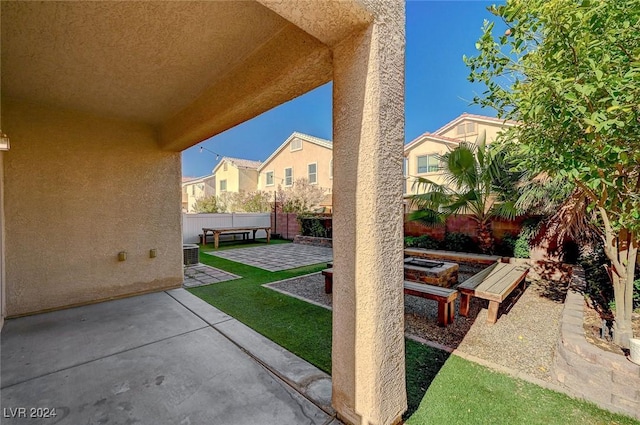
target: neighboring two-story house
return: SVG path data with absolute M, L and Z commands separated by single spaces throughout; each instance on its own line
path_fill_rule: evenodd
M 198 178 L 183 178 L 182 187 L 182 211 L 185 212 L 191 213 L 195 212 L 194 205 L 197 200 L 211 196 L 216 195 L 216 183 L 215 174 L 208 175 Z
M 258 169 L 262 162 L 250 160 L 228 157 L 223 157 L 213 171 L 216 179 L 216 194 L 219 195 L 226 192 L 239 192 L 243 191 L 248 192 L 257 190 L 258 184 Z
M 450 149 L 455 148 L 461 141 L 475 142 L 478 136 L 485 132 L 487 143 L 493 143 L 501 131 L 516 124 L 515 122 L 484 116 L 464 113 L 432 133 L 427 132 L 419 136 L 405 146 L 405 161 L 404 165 L 405 187 L 405 195 L 411 195 L 417 193 L 417 189 L 413 184 L 417 177 L 427 178 L 438 183 L 443 183 L 439 162 L 435 156 L 446 153 Z
M 327 195 L 321 206 L 331 207 L 331 196 L 333 185 L 333 147 L 331 141 L 300 133 L 294 131 L 258 168 L 259 177 L 258 188 L 263 191 L 276 192 L 279 186 L 283 188 L 291 187 L 297 179 L 306 178 L 310 184 L 315 185 L 325 190 Z

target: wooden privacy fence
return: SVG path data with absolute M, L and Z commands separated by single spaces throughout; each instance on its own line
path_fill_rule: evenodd
M 404 232 L 404 236 L 417 236 L 428 235 L 440 240 L 444 239 L 445 233 L 463 233 L 477 240 L 477 223 L 468 215 L 457 215 L 448 217 L 444 226 L 442 225 L 433 227 L 424 225 L 418 222 L 408 220 L 408 215 L 405 215 Z M 522 217 L 514 220 L 496 219 L 492 220 L 492 232 L 495 239 L 499 242 L 507 234 L 517 235 L 522 228 L 522 224 L 526 217 Z

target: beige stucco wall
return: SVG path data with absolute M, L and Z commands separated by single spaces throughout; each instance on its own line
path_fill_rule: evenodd
M 243 191 L 247 192 L 256 191 L 258 187 L 258 174 L 257 170 L 253 169 L 243 168 L 238 168 L 238 191 Z
M 216 194 L 215 181 L 215 177 L 210 177 L 191 183 L 186 183 L 182 185 L 182 207 L 185 212 L 195 212 L 194 205 L 200 199 L 211 196 Z
M 182 283 L 182 262 L 180 200 L 181 163 L 179 153 L 163 151 L 158 148 L 153 129 L 146 125 L 106 119 L 80 113 L 2 100 L 2 129 L 11 135 L 11 149 L 5 156 L 4 181 L 5 185 L 7 313 L 11 316 L 178 286 Z M 117 256 L 120 251 L 127 251 L 127 260 L 119 263 Z M 149 250 L 156 248 L 157 258 L 149 258 Z
M 417 193 L 417 188 L 413 187 L 413 184 L 417 177 L 420 177 L 428 179 L 440 184 L 444 182 L 441 172 L 418 173 L 418 156 L 437 154 L 443 154 L 447 152 L 448 148 L 446 144 L 427 140 L 406 152 L 407 156 L 407 181 L 406 194 L 412 194 Z
M 351 424 L 373 424 L 388 425 L 398 423 L 406 407 L 404 347 L 402 168 L 404 135 L 404 2 L 366 1 L 366 5 L 375 18 L 368 29 L 345 40 L 334 49 L 333 140 L 335 189 L 333 196 L 333 237 L 334 271 L 332 360 L 333 404 L 340 418 Z
M 224 192 L 239 192 L 239 176 L 238 169 L 228 162 L 226 172 L 224 168 L 224 162 L 215 170 L 216 184 L 216 194 L 219 195 Z M 226 190 L 221 190 L 221 182 L 226 181 Z
M 333 186 L 333 179 L 330 173 L 330 164 L 333 157 L 333 150 L 307 141 L 302 140 L 302 150 L 291 151 L 290 145 L 285 146 L 280 152 L 261 168 L 259 180 L 259 190 L 270 191 L 276 190 L 280 184 L 284 189 L 284 179 L 285 175 L 284 168 L 293 167 L 293 181 L 302 178 L 308 178 L 308 164 L 313 163 L 317 163 L 317 185 L 325 189 L 327 193 L 331 193 Z M 274 183 L 271 187 L 266 185 L 266 173 L 269 171 L 274 171 Z

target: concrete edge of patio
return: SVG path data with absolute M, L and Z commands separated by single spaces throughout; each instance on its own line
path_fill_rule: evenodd
M 288 384 L 328 414 L 334 417 L 335 411 L 331 405 L 332 391 L 331 377 L 306 361 L 288 351 L 232 317 L 227 315 L 184 289 L 176 289 L 165 292 L 178 302 L 206 322 L 270 371 Z

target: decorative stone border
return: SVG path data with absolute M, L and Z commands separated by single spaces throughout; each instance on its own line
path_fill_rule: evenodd
M 315 246 L 332 248 L 332 239 L 330 238 L 314 237 L 308 236 L 296 235 L 294 239 L 293 243 L 297 244 Z
M 560 335 L 552 368 L 552 373 L 559 382 L 568 389 L 571 395 L 590 401 L 608 410 L 628 415 L 640 419 L 640 366 L 636 365 L 623 356 L 608 352 L 595 347 L 585 339 L 584 326 L 584 297 L 581 292 L 585 285 L 584 270 L 578 266 L 574 268 L 561 319 Z

